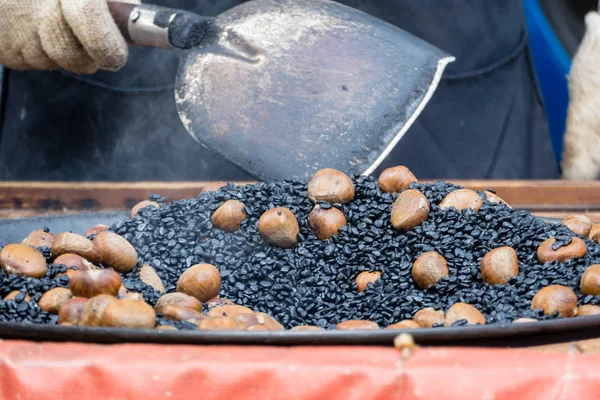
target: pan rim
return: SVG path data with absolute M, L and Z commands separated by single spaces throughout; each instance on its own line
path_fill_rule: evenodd
M 196 331 L 165 331 L 133 329 L 72 327 L 52 325 L 12 322 L 0 322 L 0 339 L 11 339 L 56 342 L 108 343 L 112 344 L 133 343 L 191 344 L 216 345 L 274 345 L 278 346 L 363 345 L 391 346 L 395 337 L 401 333 L 410 333 L 417 343 L 424 345 L 467 346 L 511 346 L 518 347 L 528 344 L 540 344 L 561 342 L 569 339 L 580 340 L 597 337 L 600 326 L 600 316 L 588 316 L 532 322 L 519 324 L 493 324 L 481 326 L 473 326 L 404 330 L 385 329 L 369 331 L 334 331 L 294 332 Z M 104 211 L 97 211 L 64 215 L 56 215 L 8 219 L 0 221 L 0 229 L 12 229 L 11 224 L 27 222 L 39 224 L 45 222 L 51 227 L 53 221 L 72 218 L 107 216 L 122 217 L 126 212 Z M 559 219 L 539 217 L 549 223 L 560 223 Z
M 395 337 L 402 333 L 410 333 L 416 343 L 423 345 L 468 346 L 522 347 L 522 345 L 554 343 L 568 340 L 581 340 L 597 337 L 597 332 L 600 327 L 600 315 L 596 315 L 517 324 L 495 324 L 479 326 L 429 328 L 402 330 L 388 329 L 353 331 L 343 331 L 335 330 L 299 332 L 291 331 L 266 331 L 262 332 L 232 331 L 160 331 L 152 329 L 100 328 L 5 322 L 0 322 L 0 338 L 50 342 L 76 342 L 106 344 L 144 343 L 165 344 L 241 345 L 264 346 L 333 346 L 340 345 L 391 346 Z

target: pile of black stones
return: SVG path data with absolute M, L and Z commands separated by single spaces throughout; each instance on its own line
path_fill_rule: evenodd
M 394 230 L 390 222 L 390 214 L 395 195 L 381 192 L 373 178 L 354 176 L 355 199 L 347 205 L 320 203 L 323 208 L 332 206 L 340 209 L 349 221 L 336 237 L 325 241 L 318 240 L 307 226 L 308 215 L 314 206 L 308 198 L 306 182 L 287 181 L 239 186 L 230 184 L 214 192 L 203 193 L 199 197 L 167 204 L 158 194 L 149 199 L 161 203 L 161 208 L 146 207 L 131 219 L 114 224 L 111 229 L 131 242 L 138 252 L 140 265 L 148 264 L 155 268 L 169 292 L 174 291 L 179 277 L 191 265 L 208 262 L 219 269 L 222 279 L 220 296 L 272 316 L 287 328 L 306 324 L 329 328 L 344 320 L 358 319 L 375 321 L 382 327 L 413 317 L 418 310 L 428 307 L 445 310 L 458 301 L 471 304 L 483 313 L 488 323 L 509 323 L 518 318 L 557 319 L 559 314 L 544 316 L 542 311 L 530 309 L 532 297 L 543 287 L 557 283 L 572 288 L 578 296 L 578 304 L 600 304 L 600 297 L 582 295 L 579 290 L 580 277 L 589 265 L 600 262 L 600 246 L 584 237 L 588 252 L 583 258 L 562 263 L 554 261 L 541 265 L 536 258 L 537 247 L 547 238 L 557 236 L 557 246 L 569 244 L 574 235 L 566 226 L 546 222 L 527 213 L 487 201 L 484 193 L 479 193 L 484 202 L 478 213 L 473 210 L 440 209 L 438 205 L 447 194 L 462 187 L 442 182 L 427 184 L 412 183 L 410 187 L 423 193 L 431 203 L 431 213 L 423 225 L 404 233 Z M 46 278 L 1 277 L 0 296 L 12 290 L 26 289 L 33 299 L 32 303 L 0 301 L 0 321 L 23 321 L 55 324 L 56 317 L 40 311 L 35 302 L 44 291 L 56 286 L 68 286 L 68 278 L 51 279 L 52 274 L 64 271 L 66 266 L 51 266 Z M 258 220 L 265 211 L 278 206 L 289 208 L 298 219 L 300 230 L 298 247 L 286 250 L 266 244 L 257 229 Z M 487 252 L 500 246 L 511 246 L 518 253 L 520 273 L 505 285 L 489 285 L 482 281 L 479 264 Z M 425 291 L 413 284 L 411 273 L 412 263 L 425 251 L 436 251 L 447 259 L 450 275 Z M 232 198 L 245 203 L 247 216 L 238 232 L 226 233 L 213 227 L 210 217 L 219 206 Z M 123 283 L 128 289 L 142 293 L 147 302 L 154 305 L 160 294 L 139 280 L 137 269 L 123 276 Z M 381 278 L 360 294 L 356 289 L 355 278 L 361 271 L 382 271 Z M 196 329 L 192 324 L 176 323 L 181 329 Z M 175 324 L 159 315 L 158 324 Z

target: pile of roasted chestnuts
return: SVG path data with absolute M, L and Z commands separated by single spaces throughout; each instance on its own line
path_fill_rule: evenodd
M 550 224 L 521 211 L 514 210 L 491 190 L 475 191 L 445 183 L 421 184 L 407 168 L 400 166 L 384 170 L 378 181 L 365 177 L 350 177 L 334 169 L 319 170 L 309 182 L 283 182 L 238 186 L 219 181 L 205 188 L 198 198 L 169 203 L 157 195 L 133 207 L 130 219 L 109 226 L 97 225 L 82 235 L 69 232 L 53 234 L 47 228 L 32 232 L 19 244 L 6 244 L 0 252 L 0 322 L 55 323 L 68 326 L 125 328 L 272 331 L 291 331 L 431 328 L 492 323 L 533 322 L 542 319 L 600 314 L 600 227 L 581 215 L 569 216 L 560 224 Z

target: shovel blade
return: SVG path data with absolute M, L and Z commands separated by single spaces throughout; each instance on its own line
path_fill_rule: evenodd
M 228 159 L 259 180 L 305 179 L 323 167 L 334 168 L 350 174 L 369 174 L 380 164 L 406 132 L 425 106 L 435 90 L 445 67 L 453 57 L 393 25 L 338 3 L 321 0 L 254 0 L 236 7 L 219 16 L 217 22 L 224 32 L 211 43 L 186 53 L 180 66 L 175 96 L 180 116 L 187 129 L 197 141 Z

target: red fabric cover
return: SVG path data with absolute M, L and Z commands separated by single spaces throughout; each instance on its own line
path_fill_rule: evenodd
M 549 354 L 523 350 L 441 348 L 425 348 L 415 351 L 407 362 L 403 363 L 399 352 L 392 348 L 368 347 L 256 347 L 155 345 L 133 344 L 107 346 L 72 343 L 36 343 L 16 341 L 0 341 L 0 400 L 31 399 L 65 400 L 106 399 L 146 400 L 191 398 L 207 400 L 218 399 L 354 400 L 387 399 L 422 399 L 426 398 L 449 399 L 573 399 L 600 398 L 600 357 L 573 353 Z

